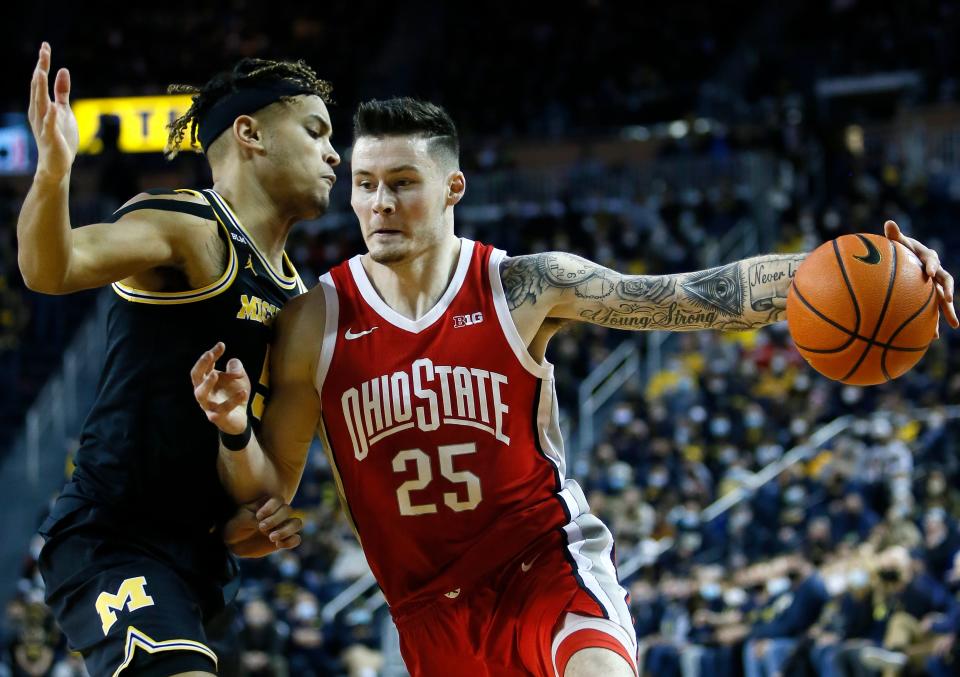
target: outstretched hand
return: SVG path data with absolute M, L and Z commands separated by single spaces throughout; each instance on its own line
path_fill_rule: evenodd
M 955 329 L 960 328 L 960 323 L 953 303 L 954 287 L 954 279 L 941 265 L 939 256 L 937 252 L 927 247 L 915 239 L 905 236 L 894 221 L 889 220 L 884 223 L 884 233 L 887 238 L 903 245 L 917 256 L 920 260 L 927 276 L 933 280 L 937 290 L 938 299 L 941 310 L 950 326 Z
M 247 413 L 247 405 L 251 390 L 251 384 L 240 360 L 233 358 L 228 361 L 225 371 L 216 370 L 215 363 L 225 353 L 225 345 L 219 341 L 214 347 L 203 353 L 190 371 L 196 400 L 210 421 L 226 434 L 239 435 L 245 430 L 248 422 Z
M 46 42 L 42 42 L 37 64 L 33 73 L 28 114 L 30 125 L 38 147 L 38 157 L 37 172 L 59 180 L 68 174 L 76 155 L 79 143 L 78 125 L 69 103 L 71 84 L 69 71 L 65 68 L 58 69 L 54 84 L 54 100 L 49 99 L 49 73 L 51 61 L 51 46 Z

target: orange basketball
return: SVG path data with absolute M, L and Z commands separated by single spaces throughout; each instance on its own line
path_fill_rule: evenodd
M 939 314 L 934 282 L 925 276 L 920 260 L 902 245 L 876 234 L 843 235 L 818 247 L 801 264 L 788 292 L 787 315 L 789 330 L 800 353 L 814 369 L 829 378 L 853 385 L 874 385 L 899 377 L 919 361 L 934 338 Z

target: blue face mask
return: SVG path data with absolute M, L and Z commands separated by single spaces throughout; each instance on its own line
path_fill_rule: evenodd
M 712 434 L 718 437 L 726 436 L 730 431 L 731 427 L 730 422 L 727 418 L 714 418 L 710 424 L 710 429 Z
M 789 590 L 790 586 L 790 580 L 785 577 L 776 577 L 768 580 L 766 586 L 767 592 L 771 597 L 775 597 Z
M 712 601 L 717 599 L 721 596 L 722 592 L 721 586 L 715 582 L 701 584 L 700 593 L 702 598 L 708 601 Z
M 294 559 L 285 559 L 279 564 L 278 569 L 280 574 L 283 578 L 290 579 L 294 578 L 299 574 L 300 568 L 299 562 Z

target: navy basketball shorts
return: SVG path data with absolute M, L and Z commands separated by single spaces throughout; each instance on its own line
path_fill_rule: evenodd
M 182 672 L 198 671 L 216 674 L 218 657 L 210 646 L 204 626 L 204 606 L 197 591 L 171 566 L 140 548 L 104 537 L 93 529 L 76 529 L 50 537 L 41 552 L 38 566 L 46 584 L 46 600 L 67 638 L 71 649 L 82 653 L 90 677 L 112 677 L 132 675 L 139 677 L 165 677 Z

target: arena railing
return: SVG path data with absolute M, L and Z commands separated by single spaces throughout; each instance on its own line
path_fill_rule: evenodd
M 774 480 L 791 467 L 814 456 L 818 450 L 854 426 L 858 419 L 850 415 L 843 415 L 824 425 L 812 433 L 805 442 L 789 450 L 780 457 L 746 479 L 742 485 L 735 488 L 703 509 L 700 514 L 700 525 L 709 523 L 746 500 L 752 498 L 761 487 Z M 652 543 L 641 543 L 635 552 L 628 554 L 618 566 L 618 572 L 621 580 L 626 580 L 643 567 L 655 563 L 659 557 L 672 548 L 675 543 L 671 537 Z M 934 409 L 916 409 L 910 412 L 910 419 L 925 420 L 935 412 L 943 414 L 946 419 L 960 419 L 960 404 Z M 871 418 L 887 416 L 884 412 L 877 412 Z

